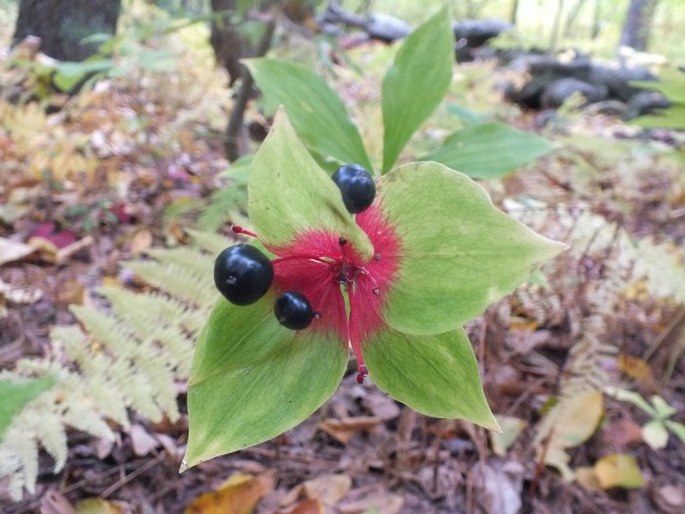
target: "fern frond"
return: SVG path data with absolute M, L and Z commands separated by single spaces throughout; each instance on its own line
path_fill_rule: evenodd
M 228 238 L 209 232 L 189 229 L 188 232 L 199 249 L 209 254 L 212 259 L 224 249 L 232 243 Z
M 140 277 L 144 277 L 145 282 L 182 300 L 196 305 L 204 305 L 213 293 L 212 286 L 208 286 L 207 278 L 192 272 L 181 266 L 153 261 L 145 261 L 135 262 L 130 261 L 125 264 Z
M 203 285 L 207 285 L 211 287 L 213 285 L 212 270 L 213 269 L 211 259 L 208 259 L 201 255 L 197 249 L 189 247 L 179 247 L 175 248 L 154 248 L 147 251 L 148 255 L 163 264 L 177 266 L 183 268 L 188 272 L 196 276 Z
M 569 456 L 565 453 L 566 447 L 543 443 L 555 434 L 568 409 L 573 409 L 578 398 L 595 393 L 603 393 L 614 379 L 608 372 L 620 349 L 619 344 L 610 342 L 608 320 L 613 320 L 622 307 L 626 293 L 633 285 L 645 283 L 653 296 L 685 303 L 685 257 L 673 246 L 648 239 L 636 240 L 618 225 L 586 209 L 560 207 L 554 210 L 515 209 L 511 212 L 537 231 L 570 244 L 571 249 L 551 264 L 562 278 L 556 289 L 546 291 L 534 298 L 535 288 L 526 287 L 513 294 L 525 306 L 535 305 L 530 311 L 541 325 L 547 316 L 551 298 L 557 297 L 553 305 L 567 305 L 564 314 L 577 340 L 571 348 L 559 382 L 557 403 L 546 415 L 538 426 L 534 443 L 547 464 L 557 467 L 566 477 L 574 476 L 568 466 Z
M 4 378 L 17 380 L 50 374 L 58 380 L 53 387 L 30 402 L 12 421 L 0 446 L 0 477 L 7 477 L 13 498 L 19 498 L 23 489 L 34 492 L 38 467 L 38 444 L 55 459 L 55 472 L 64 466 L 67 452 L 65 427 L 70 426 L 98 437 L 112 439 L 114 435 L 108 421 L 113 421 L 125 428 L 129 425 L 128 408 L 152 420 L 159 420 L 165 415 L 173 420 L 178 416 L 176 401 L 176 381 L 187 379 L 194 340 L 217 297 L 211 272 L 214 248 L 222 249 L 226 246 L 225 237 L 197 232 L 199 249 L 179 248 L 167 250 L 151 250 L 150 255 L 154 260 L 131 262 L 126 264 L 157 290 L 137 293 L 117 288 L 103 288 L 99 291 L 110 301 L 111 312 L 105 313 L 89 306 L 71 306 L 81 326 L 59 326 L 50 330 L 54 359 L 25 359 L 18 362 L 13 372 L 0 372 Z

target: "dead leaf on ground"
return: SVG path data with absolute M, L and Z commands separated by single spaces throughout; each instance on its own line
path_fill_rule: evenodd
M 625 374 L 634 379 L 643 381 L 652 379 L 652 372 L 647 362 L 642 359 L 624 353 L 619 355 L 617 361 L 619 369 Z
M 661 487 L 655 490 L 652 495 L 654 500 L 663 512 L 670 514 L 675 514 L 685 512 L 685 490 L 681 487 L 669 484 Z
M 595 431 L 604 412 L 602 392 L 596 391 L 590 391 L 571 398 L 567 398 L 562 400 L 554 406 L 542 423 L 535 442 L 538 449 L 538 455 L 542 456 L 545 464 L 557 468 L 562 474 L 566 480 L 573 480 L 574 474 L 568 465 L 569 457 L 565 450 L 580 445 L 590 437 Z
M 75 506 L 75 510 L 76 514 L 123 514 L 129 510 L 127 508 L 119 503 L 114 503 L 101 498 L 89 498 L 78 502 Z
M 593 467 L 595 474 L 602 489 L 608 489 L 614 487 L 619 487 L 629 489 L 638 488 L 644 485 L 645 481 L 641 473 L 636 460 L 632 455 L 624 454 L 614 453 L 606 456 L 599 460 Z
M 376 416 L 358 416 L 360 417 L 342 418 L 338 419 L 330 418 L 325 420 L 318 425 L 320 429 L 343 444 L 347 444 L 352 437 L 357 433 L 361 431 L 373 429 L 381 423 L 382 419 Z
M 185 510 L 185 514 L 249 514 L 260 499 L 273 488 L 274 476 L 272 472 L 266 472 L 257 476 L 243 474 L 235 474 L 223 483 L 215 490 L 196 497 Z
M 37 289 L 30 289 L 18 287 L 15 287 L 0 280 L 0 299 L 4 298 L 10 302 L 17 304 L 33 304 L 43 297 L 43 292 Z
M 592 491 L 596 491 L 601 490 L 601 485 L 594 471 L 593 467 L 587 466 L 583 466 L 575 469 L 575 477 L 576 481 L 580 484 L 586 489 Z
M 141 457 L 149 454 L 154 449 L 160 445 L 159 441 L 146 430 L 145 428 L 138 424 L 132 424 L 129 433 L 131 439 L 133 450 L 135 455 Z
M 494 514 L 516 514 L 522 506 L 521 493 L 522 493 L 524 468 L 521 464 L 513 461 L 503 463 L 496 458 L 492 463 L 484 464 L 479 463 L 474 468 L 474 475 L 480 479 L 478 483 L 480 491 L 476 498 L 487 513 Z
M 294 506 L 285 510 L 278 510 L 273 514 L 325 514 L 325 508 L 323 504 L 318 500 L 314 499 L 306 499 L 296 503 Z
M 304 482 L 303 487 L 304 494 L 310 499 L 318 499 L 327 505 L 334 506 L 348 493 L 352 485 L 352 480 L 348 475 L 342 474 L 337 474 L 333 475 L 326 475 Z
M 77 514 L 72 504 L 59 492 L 55 490 L 50 490 L 41 498 L 40 514 Z
M 379 418 L 383 421 L 388 421 L 399 417 L 401 411 L 395 400 L 384 394 L 379 391 L 372 390 L 361 399 L 362 405 L 375 417 Z
M 35 251 L 33 246 L 19 242 L 16 242 L 6 238 L 0 237 L 0 265 L 22 259 Z
M 130 249 L 132 254 L 136 256 L 139 255 L 147 250 L 152 246 L 153 240 L 153 235 L 149 230 L 145 229 L 138 229 L 133 235 L 130 242 Z
M 403 496 L 387 492 L 375 490 L 375 491 L 360 494 L 357 498 L 344 501 L 338 505 L 338 511 L 342 514 L 363 514 L 373 512 L 376 514 L 399 514 L 404 504 Z M 349 494 L 356 496 L 353 491 Z
M 335 506 L 349 491 L 352 485 L 352 480 L 348 475 L 342 474 L 331 474 L 318 477 L 300 484 L 289 491 L 280 501 L 281 506 L 286 507 L 292 504 L 302 497 L 318 500 L 329 506 Z
M 621 449 L 636 443 L 642 442 L 643 438 L 642 433 L 642 428 L 634 422 L 628 419 L 620 419 L 605 426 L 602 431 L 602 438 L 606 444 L 617 449 Z
M 527 424 L 523 419 L 509 416 L 499 415 L 496 417 L 502 431 L 500 434 L 494 431 L 488 431 L 494 453 L 499 456 L 505 456 L 508 449 L 512 446 Z

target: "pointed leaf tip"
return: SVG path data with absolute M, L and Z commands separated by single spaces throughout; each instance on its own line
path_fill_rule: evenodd
M 487 403 L 480 378 L 478 367 L 472 347 L 463 329 L 459 329 L 441 334 L 422 336 L 414 336 L 389 330 L 378 334 L 364 345 L 364 353 L 372 381 L 390 396 L 423 414 L 435 417 L 466 420 L 492 430 L 502 431 Z
M 300 137 L 309 149 L 325 158 L 331 157 L 343 163 L 358 163 L 371 170 L 371 163 L 356 126 L 350 119 L 342 99 L 327 83 L 322 76 L 302 65 L 280 59 L 260 58 L 243 60 L 272 109 L 283 103 L 288 112 L 293 126 Z
M 444 7 L 409 35 L 402 44 L 391 67 L 387 71 L 382 83 L 382 110 L 384 130 L 383 165 L 383 174 L 391 169 L 406 144 L 414 133 L 433 112 L 442 100 L 450 85 L 454 63 L 453 44 L 453 36 L 446 7 Z
M 369 259 L 373 253 L 373 247 L 365 233 L 355 224 L 352 216 L 345 207 L 339 190 L 326 172 L 321 169 L 298 138 L 284 109 L 280 108 L 276 115 L 272 129 L 255 156 L 251 166 L 248 188 L 248 212 L 261 241 L 269 248 L 286 246 L 304 233 L 312 231 L 329 231 L 344 237 L 353 244 L 356 251 Z
M 398 331 L 419 335 L 445 332 L 478 315 L 491 303 L 509 293 L 528 278 L 533 267 L 558 254 L 567 246 L 541 236 L 496 208 L 483 188 L 466 176 L 435 162 L 419 162 L 399 167 L 380 178 L 377 185 L 380 204 L 388 220 L 397 229 L 401 244 L 400 269 L 389 293 L 384 315 L 385 321 Z
M 188 389 L 189 439 L 184 461 L 188 468 L 219 455 L 233 452 L 275 437 L 303 421 L 331 396 L 341 381 L 347 362 L 347 349 L 334 337 L 310 331 L 297 332 L 281 327 L 273 314 L 273 295 L 268 295 L 252 305 L 238 307 L 221 299 L 215 307 L 199 338 L 191 370 Z

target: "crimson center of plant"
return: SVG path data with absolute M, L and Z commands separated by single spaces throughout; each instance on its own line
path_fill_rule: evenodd
M 267 247 L 276 257 L 271 261 L 274 269 L 273 288 L 277 294 L 294 291 L 306 297 L 317 315 L 305 330 L 332 332 L 353 349 L 358 365 L 357 381 L 361 383 L 368 372 L 364 363 L 361 342 L 367 339 L 384 326 L 382 311 L 387 294 L 397 273 L 400 254 L 400 241 L 394 229 L 383 216 L 378 205 L 375 204 L 355 216 L 356 225 L 367 234 L 374 248 L 373 255 L 367 259 L 363 258 L 345 238 L 338 234 L 321 230 L 302 232 L 290 245 L 279 247 Z M 240 227 L 233 227 L 234 232 L 256 237 L 258 236 Z

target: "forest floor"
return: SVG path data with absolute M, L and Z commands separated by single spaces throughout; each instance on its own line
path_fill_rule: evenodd
M 682 349 L 685 332 L 685 306 L 674 299 L 654 294 L 629 255 L 619 255 L 618 234 L 676 252 L 685 242 L 685 172 L 671 152 L 682 140 L 666 145 L 638 129 L 610 117 L 576 111 L 559 113 L 542 132 L 560 145 L 558 151 L 503 179 L 485 184 L 497 203 L 547 235 L 573 243 L 574 230 L 590 234 L 576 239 L 586 245 L 544 269 L 546 287 L 527 287 L 495 304 L 468 326 L 492 409 L 505 420 L 505 439 L 495 439 L 484 430 L 464 422 L 427 418 L 393 401 L 369 383 L 358 386 L 351 371 L 334 397 L 306 422 L 273 441 L 178 472 L 187 435 L 184 382 L 178 382 L 180 419 L 153 424 L 133 413 L 131 428 L 116 429 L 116 441 L 109 445 L 71 429 L 65 467 L 54 474 L 52 458 L 41 452 L 37 488 L 16 502 L 0 498 L 2 513 L 72 513 L 80 500 L 92 499 L 88 509 L 81 503 L 78 512 L 180 513 L 247 512 L 255 502 L 257 513 L 503 513 L 676 513 L 685 511 L 685 443 L 671 433 L 664 445 L 647 444 L 642 428 L 651 417 L 631 403 L 593 392 L 591 375 L 649 397 L 658 394 L 676 410 L 671 419 L 685 423 L 685 366 Z M 227 168 L 220 141 L 231 99 L 218 69 L 198 71 L 181 63 L 173 75 L 141 72 L 134 77 L 106 80 L 72 98 L 53 97 L 61 105 L 48 116 L 34 104 L 0 106 L 0 237 L 33 245 L 31 253 L 0 265 L 0 368 L 11 370 L 19 359 L 55 357 L 49 328 L 75 322 L 68 305 L 93 302 L 93 289 L 104 282 L 125 287 L 131 280 L 122 261 L 138 258 L 152 247 L 183 245 L 213 189 L 230 186 L 218 175 Z M 540 117 L 505 104 L 495 90 L 483 87 L 482 77 L 494 84 L 499 72 L 489 63 L 462 66 L 450 102 L 488 108 L 518 127 L 536 131 Z M 354 80 L 345 71 L 338 85 L 349 103 L 376 110 L 373 81 Z M 543 420 L 561 394 L 575 402 L 545 437 Z M 552 451 L 567 452 L 571 480 L 565 479 L 546 454 Z M 448 115 L 443 111 L 423 132 L 417 145 L 426 144 Z M 4 85 L 33 86 L 7 68 L 2 78 Z M 575 443 L 559 443 L 554 430 L 583 433 Z M 572 375 L 588 378 L 580 393 L 566 387 Z M 255 109 L 247 116 L 262 119 Z

